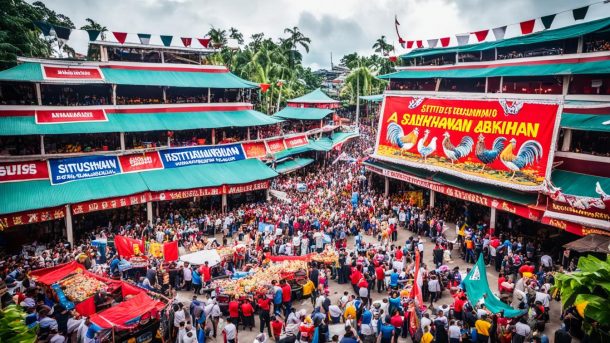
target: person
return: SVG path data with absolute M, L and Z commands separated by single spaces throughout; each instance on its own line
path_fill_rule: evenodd
M 239 311 L 240 305 L 237 296 L 234 296 L 230 302 L 229 301 L 228 308 L 229 316 L 233 324 L 238 325 L 239 325 Z
M 281 315 L 281 311 L 280 308 L 282 304 L 283 296 L 283 291 L 281 287 L 278 284 L 277 280 L 272 280 L 273 294 L 274 315 L 279 316 Z
M 292 290 L 290 284 L 284 279 L 280 281 L 280 283 L 282 291 L 282 304 L 284 308 L 284 317 L 287 318 L 289 313 L 291 312 L 291 308 L 292 302 L 291 296 Z
M 342 310 L 341 309 L 337 304 L 333 304 L 329 306 L 329 315 L 331 320 L 331 324 L 336 324 L 340 323 L 341 319 Z
M 212 318 L 213 336 L 215 339 L 217 336 L 218 326 L 219 320 L 222 315 L 222 313 L 218 304 L 216 300 L 212 300 L 212 304 L 209 316 Z
M 479 319 L 475 322 L 475 326 L 477 334 L 477 342 L 486 343 L 489 341 L 490 332 L 491 324 L 487 319 L 487 314 L 483 314 L 480 319 Z
M 377 286 L 377 290 L 379 294 L 380 293 L 385 290 L 385 270 L 382 264 L 379 264 L 375 269 L 375 274 Z
M 393 338 L 395 334 L 394 326 L 389 323 L 389 316 L 387 316 L 386 319 L 383 324 L 381 324 L 379 331 L 378 338 L 378 342 L 383 343 L 392 343 Z
M 65 343 L 66 341 L 66 337 L 64 336 L 59 332 L 58 333 L 58 329 L 55 328 L 50 330 L 49 343 Z
M 392 318 L 391 316 L 390 322 L 394 327 L 394 341 L 397 342 L 399 336 L 400 336 L 403 325 L 403 318 L 400 314 L 397 308 L 396 311 L 395 309 Z
M 272 337 L 270 322 L 270 317 L 271 299 L 263 295 L 260 295 L 257 301 L 257 304 L 260 310 L 259 312 L 260 326 L 260 333 L 264 332 L 265 327 L 267 327 L 268 335 Z
M 523 317 L 519 319 L 519 321 L 515 324 L 515 328 L 513 338 L 513 343 L 524 343 L 526 339 L 530 336 L 531 330 L 530 326 L 527 323 L 527 319 Z
M 211 281 L 211 269 L 210 269 L 208 261 L 206 261 L 203 263 L 205 264 L 200 267 L 199 272 L 202 278 L 202 282 L 205 286 L 209 286 L 209 285 Z
M 233 322 L 231 318 L 227 318 L 227 323 L 224 328 L 223 331 L 224 336 L 227 343 L 236 343 L 237 335 L 237 328 L 235 324 Z
M 277 318 L 276 316 L 272 316 L 271 319 L 271 323 L 270 325 L 273 336 L 276 342 L 279 341 L 281 334 L 282 330 L 284 327 L 284 323 Z
M 459 343 L 461 339 L 461 329 L 459 325 L 459 322 L 454 321 L 456 320 L 451 320 L 449 324 L 448 334 L 449 338 L 449 343 Z
M 202 279 L 200 274 L 198 270 L 197 269 L 193 269 L 192 272 L 192 283 L 194 290 L 194 294 L 200 294 L 200 292 L 202 288 Z
M 428 289 L 430 293 L 430 307 L 433 307 L 434 300 L 435 301 L 440 299 L 441 289 L 440 283 L 437 278 L 436 275 L 431 275 L 429 280 L 428 283 Z
M 245 330 L 247 326 L 251 332 L 254 326 L 254 309 L 249 299 L 246 299 L 241 305 L 242 325 L 243 323 L 244 330 Z
M 358 341 L 355 336 L 354 332 L 353 332 L 351 327 L 346 327 L 344 336 L 343 337 L 340 341 L 340 343 L 358 343 Z
M 192 270 L 189 264 L 187 263 L 185 263 L 183 270 L 183 274 L 184 286 L 186 291 L 191 291 L 192 281 Z
M 423 330 L 423 333 L 420 343 L 432 343 L 434 339 L 434 337 L 430 332 L 430 328 L 429 326 L 425 326 Z

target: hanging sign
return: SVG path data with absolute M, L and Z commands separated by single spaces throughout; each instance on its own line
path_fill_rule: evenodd
M 259 181 L 253 182 L 247 184 L 235 185 L 231 185 L 227 186 L 226 193 L 229 194 L 233 194 L 249 192 L 260 190 L 263 190 L 269 188 L 269 183 L 268 179 L 263 181 Z
M 295 136 L 287 138 L 284 139 L 284 141 L 286 148 L 290 149 L 291 148 L 303 146 L 309 144 L 308 139 L 306 135 L 298 135 L 300 136 Z
M 98 67 L 85 67 L 59 66 L 41 65 L 44 79 L 49 80 L 104 80 L 103 75 Z
M 113 175 L 121 173 L 119 161 L 117 156 L 102 156 L 97 155 L 93 156 L 89 156 L 61 159 L 52 159 L 48 161 L 50 175 L 52 184 L 60 184 L 72 181 Z
M 155 151 L 156 152 L 148 152 L 144 153 L 136 154 L 125 155 L 119 156 L 120 165 L 123 173 L 127 173 L 143 171 L 147 171 L 159 169 L 163 169 L 163 165 L 160 158 L 159 153 Z
M 50 110 L 35 110 L 35 120 L 36 124 L 52 124 L 65 123 L 88 122 L 104 122 L 108 121 L 105 111 L 102 109 L 98 109 L 78 108 L 72 109 L 60 108 L 62 109 Z
M 265 141 L 265 142 L 270 153 L 273 154 L 280 152 L 286 149 L 283 138 L 277 138 L 279 139 L 274 139 Z
M 125 196 L 110 198 L 88 201 L 71 205 L 73 215 L 75 215 L 99 211 L 119 208 L 129 206 L 144 204 L 152 199 L 148 192 L 147 192 Z
M 48 180 L 49 178 L 47 163 L 44 161 L 28 161 L 24 162 L 16 162 L 0 163 L 0 183 L 7 182 L 39 180 Z
M 267 152 L 265 144 L 263 141 L 258 141 L 254 142 L 251 142 L 241 143 L 247 158 L 261 158 L 266 156 Z
M 213 196 L 222 194 L 222 187 L 207 187 L 205 188 L 198 188 L 183 190 L 167 191 L 155 192 L 151 193 L 151 197 L 152 201 L 166 201 L 183 199 L 197 197 L 202 197 Z
M 159 151 L 163 164 L 165 168 L 173 168 L 193 165 L 197 165 L 215 163 L 224 163 L 242 160 L 246 158 L 241 144 L 227 144 L 225 145 L 201 146 L 181 148 L 163 150 Z
M 6 214 L 0 216 L 0 231 L 10 227 L 28 224 L 38 223 L 52 220 L 61 219 L 65 217 L 65 206 L 59 206 L 61 207 L 42 209 L 38 210 L 34 210 L 23 212 L 18 213 Z

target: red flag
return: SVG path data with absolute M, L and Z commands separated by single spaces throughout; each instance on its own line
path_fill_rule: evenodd
M 406 43 L 406 41 L 401 37 L 399 37 L 399 43 L 402 44 Z
M 413 47 L 414 41 L 407 41 L 407 48 L 410 49 Z
M 418 286 L 418 281 L 420 266 L 420 255 L 418 247 L 416 245 L 415 250 L 415 261 L 416 267 L 414 277 L 414 282 L 410 297 L 417 300 L 418 304 L 418 306 L 423 307 L 424 304 L 423 299 L 422 292 L 419 285 Z
M 263 93 L 267 92 L 270 86 L 270 84 L 266 83 L 262 83 L 258 86 L 260 86 L 262 93 Z
M 442 37 L 444 38 L 440 38 L 440 40 L 442 47 L 447 47 L 450 43 L 450 37 Z
M 124 236 L 116 235 L 114 242 L 115 247 L 119 256 L 127 258 L 140 255 L 144 253 L 144 245 L 142 244 L 142 240 L 130 238 Z
M 421 40 L 417 40 L 416 43 L 418 48 L 423 48 L 423 41 Z
M 178 260 L 178 243 L 177 241 L 173 241 L 171 242 L 167 242 L 163 244 L 163 253 L 165 261 L 170 262 Z
M 397 56 L 390 56 L 389 59 L 391 62 L 397 62 Z
M 478 42 L 481 42 L 485 40 L 488 34 L 489 30 L 487 28 L 486 30 L 477 31 L 472 33 L 477 37 Z
M 192 42 L 192 38 L 186 37 L 181 37 L 182 42 L 185 47 L 189 47 L 190 46 Z
M 533 32 L 535 24 L 535 19 L 530 20 L 526 21 L 520 23 L 521 32 L 525 35 Z
M 210 40 L 210 38 L 199 38 L 197 39 L 202 46 L 206 48 L 210 47 L 209 46 Z
M 113 32 L 114 37 L 116 38 L 118 42 L 122 44 L 126 41 L 127 33 L 125 32 Z

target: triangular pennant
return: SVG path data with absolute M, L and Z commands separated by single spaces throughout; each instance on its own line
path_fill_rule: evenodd
M 441 45 L 442 47 L 446 47 L 449 46 L 450 42 L 450 37 L 442 37 L 444 38 L 440 38 Z
M 423 44 L 422 40 L 417 40 L 416 43 L 418 48 L 423 48 Z
M 406 42 L 407 49 L 411 49 L 413 47 L 414 43 L 414 41 L 407 41 L 407 44 Z
M 35 21 L 34 23 L 36 27 L 38 27 L 42 32 L 44 36 L 51 36 L 51 31 L 52 27 L 49 23 L 41 21 Z
M 572 10 L 573 14 L 574 20 L 581 20 L 585 18 L 588 11 L 589 6 L 586 6 Z
M 166 46 L 170 46 L 173 38 L 173 36 L 167 35 L 161 35 L 160 37 L 165 47 Z
M 139 33 L 137 34 L 141 44 L 145 45 L 149 45 L 151 37 L 151 34 Z
M 473 32 L 473 33 L 476 37 L 478 42 L 481 42 L 485 40 L 488 34 L 489 30 L 487 29 L 485 30 L 484 30 Z
M 469 40 L 470 34 L 457 34 L 456 37 L 458 44 L 458 46 L 462 46 L 468 44 L 469 42 Z
M 556 16 L 556 14 L 551 14 L 553 15 L 549 15 L 541 17 L 541 21 L 545 29 L 549 29 L 551 27 L 554 20 Z
M 190 46 L 192 42 L 192 38 L 185 37 L 181 37 L 181 40 L 183 44 L 185 47 L 189 47 Z
M 209 46 L 210 40 L 210 38 L 199 38 L 197 39 L 202 46 L 206 48 L 210 47 Z
M 71 33 L 71 29 L 70 28 L 54 25 L 52 25 L 56 35 L 59 39 L 68 40 Z
M 497 27 L 492 29 L 494 36 L 496 41 L 504 39 L 507 26 L 500 26 L 502 27 Z
M 436 47 L 438 43 L 438 39 L 429 39 L 427 40 L 428 44 L 429 49 L 430 48 L 434 48 Z
M 102 31 L 96 30 L 88 29 L 86 30 L 89 36 L 89 40 L 92 41 L 96 41 L 99 36 L 101 32 Z
M 125 32 L 113 32 L 113 34 L 116 40 L 121 44 L 122 44 L 126 41 L 127 33 Z
M 406 43 L 404 39 L 401 37 L 399 37 L 398 40 L 400 44 L 402 44 Z
M 520 25 L 521 31 L 523 35 L 529 34 L 533 32 L 535 24 L 535 19 L 530 20 L 526 21 L 520 23 Z

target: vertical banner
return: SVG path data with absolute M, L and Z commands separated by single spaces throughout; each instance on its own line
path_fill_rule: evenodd
M 541 189 L 544 178 L 550 178 L 555 138 L 557 134 L 561 107 L 557 102 L 544 102 L 527 100 L 430 98 L 407 96 L 386 96 L 379 124 L 379 131 L 374 156 L 380 159 L 434 171 L 440 171 L 470 180 L 494 184 L 522 190 L 534 191 Z
M 119 161 L 117 156 L 86 156 L 82 157 L 59 159 L 52 159 L 48 161 L 49 171 L 52 184 L 59 184 L 67 182 L 79 180 L 113 175 L 121 173 Z

